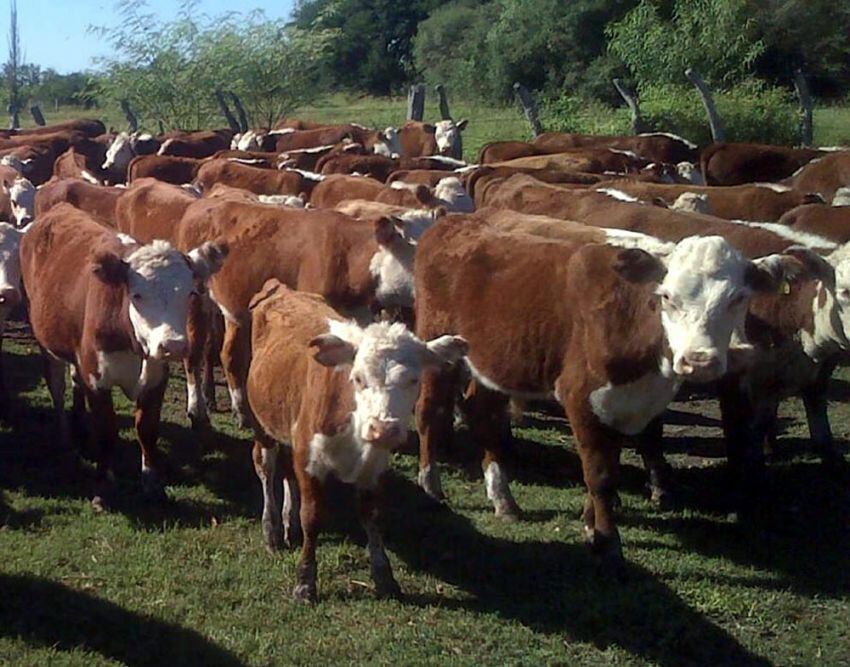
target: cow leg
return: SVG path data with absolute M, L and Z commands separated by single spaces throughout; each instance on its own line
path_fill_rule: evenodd
M 228 319 L 225 323 L 225 330 L 221 358 L 223 368 L 226 376 L 231 398 L 231 408 L 235 419 L 240 427 L 246 428 L 252 424 L 245 391 L 247 374 L 250 361 L 250 327 L 242 324 L 236 324 Z
M 54 410 L 54 417 L 61 447 L 65 450 L 71 446 L 71 432 L 68 418 L 64 406 L 64 400 L 66 385 L 66 363 L 46 353 L 43 353 L 45 378 L 52 401 Z
M 87 390 L 86 395 L 91 411 L 95 431 L 97 455 L 97 466 L 95 492 L 91 502 L 94 509 L 100 511 L 107 507 L 114 488 L 114 476 L 112 467 L 115 445 L 118 438 L 118 429 L 110 389 Z
M 510 423 L 508 413 L 508 397 L 483 387 L 478 381 L 473 379 L 469 384 L 462 406 L 475 441 L 484 451 L 482 463 L 487 497 L 493 504 L 496 516 L 511 520 L 519 519 L 520 510 L 512 495 L 504 465 L 504 443 L 510 436 Z
M 293 593 L 295 599 L 307 602 L 315 602 L 317 598 L 317 571 L 316 552 L 323 511 L 323 490 L 321 482 L 307 473 L 306 468 L 306 461 L 300 461 L 296 455 L 296 473 L 301 494 L 300 514 L 303 538 L 300 560 L 297 568 L 296 583 Z
M 279 550 L 283 542 L 283 533 L 279 500 L 276 491 L 276 471 L 279 448 L 277 444 L 265 438 L 255 437 L 252 454 L 255 471 L 262 485 L 263 495 L 262 529 L 267 549 L 271 552 Z
M 189 352 L 184 362 L 187 390 L 187 414 L 193 430 L 201 430 L 209 425 L 209 420 L 206 402 L 202 389 L 204 357 L 208 332 L 209 308 L 206 308 L 202 298 L 194 298 L 191 303 L 187 325 L 187 334 Z
M 73 365 L 71 367 L 72 391 L 72 406 L 70 423 L 71 435 L 76 442 L 81 444 L 87 443 L 89 430 L 87 421 L 86 404 L 86 390 L 79 369 Z
M 167 362 L 150 367 L 149 382 L 136 401 L 136 407 L 134 415 L 137 437 L 141 450 L 141 477 L 143 492 L 152 499 L 163 500 L 167 497 L 158 473 L 159 455 L 157 447 L 161 410 L 164 396 L 168 382 L 168 367 Z M 149 360 L 146 364 L 153 364 Z
M 8 419 L 11 413 L 11 409 L 10 398 L 6 384 L 2 351 L 3 334 L 5 327 L 5 321 L 0 324 L 0 420 L 4 420 Z
M 383 598 L 390 597 L 397 598 L 401 596 L 401 590 L 393 575 L 392 568 L 384 548 L 383 540 L 378 524 L 378 501 L 376 492 L 369 489 L 360 489 L 358 493 L 358 504 L 361 523 L 367 535 L 371 576 L 375 585 L 377 595 Z
M 219 311 L 213 308 L 208 321 L 209 328 L 205 343 L 203 379 L 203 390 L 208 410 L 213 411 L 217 410 L 215 391 L 214 369 L 216 362 L 220 358 L 221 352 L 224 321 Z
M 803 390 L 802 394 L 812 445 L 819 454 L 824 464 L 830 466 L 840 465 L 844 460 L 835 446 L 828 416 L 828 409 L 827 392 L 829 380 L 836 366 L 835 361 L 822 366 L 815 382 Z
M 623 560 L 621 542 L 614 518 L 616 494 L 619 482 L 621 443 L 596 422 L 594 416 L 588 413 L 587 400 L 578 395 L 569 399 L 565 407 L 577 444 L 578 453 L 581 459 L 584 479 L 588 492 L 583 513 L 585 537 L 592 551 L 600 560 L 602 566 L 617 575 L 622 574 Z
M 648 475 L 648 480 L 651 502 L 663 509 L 668 509 L 673 505 L 672 480 L 672 468 L 665 458 L 663 451 L 663 417 L 658 417 L 652 421 L 642 433 L 636 437 L 636 448 L 642 459 Z
M 300 520 L 300 493 L 294 471 L 291 448 L 285 447 L 280 456 L 279 460 L 283 466 L 283 503 L 281 513 L 281 519 L 284 535 L 284 543 L 290 547 L 297 543 L 301 531 Z
M 439 470 L 436 459 L 437 446 L 441 443 L 448 443 L 453 437 L 453 419 L 455 392 L 459 370 L 455 369 L 429 369 L 422 373 L 420 393 L 416 408 L 416 419 L 419 438 L 420 463 L 418 477 L 418 484 L 429 496 L 438 501 L 443 501 L 445 497 L 442 490 Z

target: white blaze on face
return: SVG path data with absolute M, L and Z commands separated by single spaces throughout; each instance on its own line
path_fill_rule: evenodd
M 373 146 L 373 153 L 393 158 L 398 157 L 401 153 L 400 135 L 397 129 L 392 127 L 388 127 L 380 133 L 378 139 Z
M 351 365 L 349 376 L 354 388 L 355 407 L 352 417 L 355 438 L 365 443 L 391 447 L 400 444 L 406 436 L 408 426 L 418 395 L 422 371 L 428 367 L 459 360 L 466 352 L 465 340 L 451 336 L 443 336 L 427 343 L 418 339 L 401 323 L 378 323 L 362 328 L 352 322 L 329 320 L 329 335 L 318 338 L 336 340 L 348 346 L 347 361 Z
M 18 227 L 22 227 L 32 221 L 34 216 L 36 188 L 30 181 L 24 178 L 17 178 L 11 187 L 8 191 L 12 211 L 12 215 Z
M 670 210 L 675 210 L 703 214 L 710 214 L 709 198 L 707 194 L 690 192 L 682 192 L 670 206 Z
M 751 289 L 746 285 L 745 276 L 750 262 L 721 237 L 691 237 L 680 241 L 666 261 L 667 273 L 657 291 L 662 301 L 661 320 L 673 357 L 673 372 L 700 381 L 715 379 L 726 371 L 727 356 L 733 331 L 742 330 Z
M 19 250 L 20 240 L 24 232 L 15 228 L 11 225 L 6 223 L 0 223 L 0 322 L 6 318 L 11 310 L 21 301 L 21 270 Z
M 437 144 L 438 151 L 442 154 L 448 154 L 450 155 L 454 153 L 460 137 L 460 128 L 451 120 L 443 120 L 436 123 L 435 139 Z
M 241 135 L 236 135 L 233 140 L 232 147 L 239 150 L 246 151 L 259 151 L 261 148 L 263 136 L 253 130 L 248 130 L 247 132 Z
M 439 181 L 434 190 L 434 196 L 443 202 L 448 210 L 452 212 L 467 213 L 471 213 L 475 211 L 475 204 L 460 181 L 457 177 L 447 177 Z
M 102 166 L 103 169 L 108 170 L 114 169 L 118 171 L 124 171 L 135 154 L 130 136 L 126 133 L 122 132 L 117 135 L 107 150 L 105 160 Z
M 0 165 L 7 166 L 12 168 L 16 170 L 19 174 L 24 175 L 25 165 L 24 161 L 15 156 L 11 155 L 4 155 L 0 160 Z

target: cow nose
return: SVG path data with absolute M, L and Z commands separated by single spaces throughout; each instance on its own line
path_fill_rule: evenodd
M 155 358 L 160 359 L 172 359 L 185 357 L 188 350 L 188 345 L 185 339 L 169 339 L 159 343 L 156 351 Z
M 402 426 L 399 420 L 382 420 L 373 418 L 369 421 L 365 440 L 371 444 L 394 445 L 401 441 L 403 434 Z
M 696 380 L 703 380 L 712 379 L 720 375 L 723 370 L 723 365 L 717 351 L 705 349 L 698 349 L 686 352 L 682 357 L 677 372 L 683 375 L 691 376 Z
M 16 306 L 20 303 L 21 297 L 19 290 L 12 287 L 8 287 L 0 289 L 0 306 L 8 307 L 12 307 Z

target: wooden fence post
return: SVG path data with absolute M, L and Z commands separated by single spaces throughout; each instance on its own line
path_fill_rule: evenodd
M 240 127 L 227 105 L 224 95 L 220 89 L 216 89 L 214 93 L 217 103 L 222 114 L 225 118 L 230 128 L 235 133 L 240 133 Z
M 699 74 L 692 68 L 685 69 L 685 75 L 688 79 L 696 88 L 701 98 L 704 107 L 708 116 L 713 142 L 721 142 L 725 141 L 725 132 L 714 102 L 712 94 L 708 86 Z
M 120 106 L 128 122 L 128 132 L 133 133 L 138 131 L 138 119 L 131 109 L 127 100 L 124 99 L 120 101 Z
M 243 133 L 249 131 L 249 124 L 246 112 L 239 97 L 235 93 L 231 91 L 229 95 L 238 116 L 240 128 Z
M 513 84 L 513 88 L 523 108 L 525 116 L 532 128 L 535 137 L 543 133 L 543 128 L 539 118 L 535 101 L 530 92 L 521 83 L 517 82 Z
M 37 125 L 41 126 L 45 126 L 46 122 L 38 104 L 35 104 L 30 107 L 30 111 L 33 118 Z
M 811 147 L 813 143 L 813 101 L 804 75 L 801 69 L 797 68 L 794 72 L 794 83 L 797 95 L 799 99 L 801 107 L 801 122 L 800 126 L 801 136 L 801 145 L 805 147 Z
M 435 91 L 438 95 L 440 112 L 442 120 L 453 120 L 449 108 L 446 92 L 444 87 L 441 83 L 435 86 Z
M 640 134 L 643 130 L 643 125 L 640 116 L 638 100 L 635 94 L 625 86 L 619 77 L 612 80 L 614 86 L 629 108 L 631 117 L 631 132 L 635 135 Z
M 20 128 L 19 107 L 14 103 L 10 103 L 7 108 L 10 118 L 10 130 L 17 130 Z
M 425 86 L 422 84 L 415 84 L 410 87 L 408 95 L 407 106 L 407 120 L 422 121 L 424 116 L 425 92 Z

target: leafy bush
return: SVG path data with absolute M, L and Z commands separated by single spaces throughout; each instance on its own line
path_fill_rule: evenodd
M 798 108 L 790 94 L 782 89 L 770 87 L 755 81 L 749 81 L 726 91 L 714 92 L 714 98 L 728 141 L 744 141 L 790 145 L 799 141 L 799 119 Z M 640 97 L 640 108 L 643 121 L 651 130 L 673 132 L 701 145 L 711 143 L 710 130 L 705 110 L 695 89 L 688 86 L 649 86 L 644 89 Z
M 565 96 L 545 101 L 541 104 L 540 113 L 541 121 L 546 131 L 554 131 L 587 134 L 612 135 L 622 135 L 630 133 L 630 118 L 627 110 L 620 108 L 613 108 L 599 101 L 575 96 Z

